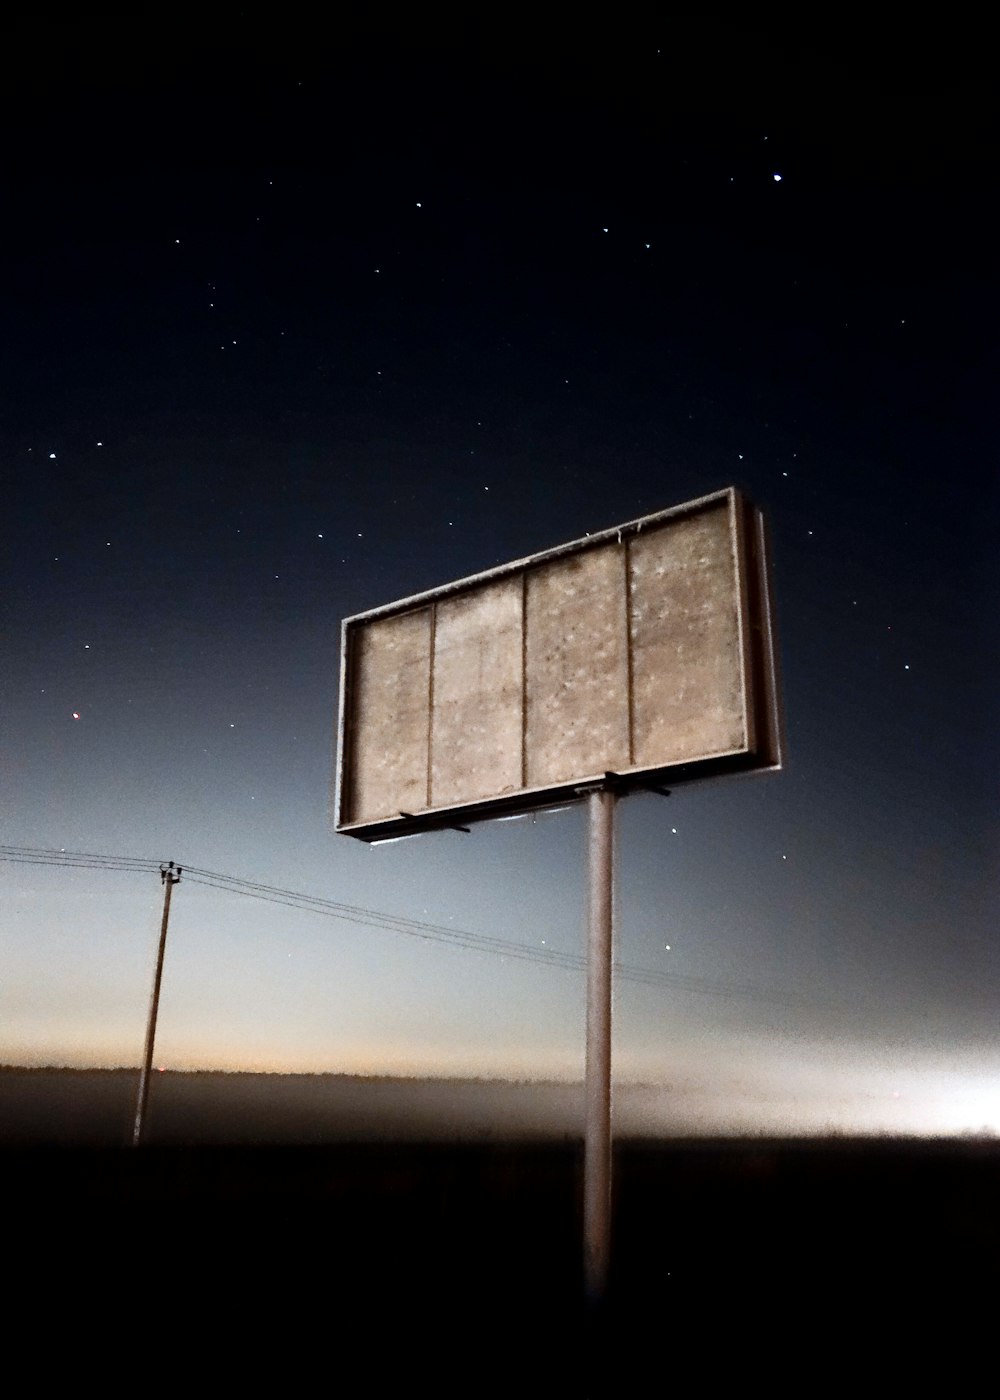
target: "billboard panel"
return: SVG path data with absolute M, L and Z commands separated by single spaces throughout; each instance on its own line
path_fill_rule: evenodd
M 436 620 L 432 633 L 432 690 L 429 694 L 431 749 L 427 789 L 427 807 L 450 806 L 488 798 L 496 792 L 511 792 L 521 786 L 521 737 L 523 617 L 521 580 L 515 578 L 491 583 L 442 599 L 435 607 Z
M 628 689 L 622 561 L 617 545 L 570 555 L 526 573 L 526 783 L 531 786 L 572 781 L 575 775 L 617 766 L 627 757 L 628 731 L 627 703 Z
M 573 797 L 579 787 L 611 778 L 621 790 L 781 765 L 781 738 L 773 650 L 768 566 L 762 515 L 733 488 L 351 618 L 343 623 L 336 829 L 368 841 L 521 811 Z

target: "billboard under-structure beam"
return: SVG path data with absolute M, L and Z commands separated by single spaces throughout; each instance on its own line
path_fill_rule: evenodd
M 613 774 L 619 791 L 781 766 L 781 726 L 774 657 L 768 556 L 762 516 L 734 487 L 348 619 L 343 624 L 336 809 L 337 831 L 371 841 L 518 812 L 576 797 L 577 789 Z

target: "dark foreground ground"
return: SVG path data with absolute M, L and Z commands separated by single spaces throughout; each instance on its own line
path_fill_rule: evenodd
M 283 1393 L 378 1395 L 431 1387 L 436 1393 L 582 1395 L 756 1391 L 825 1394 L 834 1380 L 859 1392 L 939 1381 L 967 1389 L 980 1368 L 992 1372 L 998 1302 L 1000 1146 L 990 1142 L 833 1141 L 683 1141 L 621 1144 L 616 1153 L 613 1269 L 606 1306 L 599 1316 L 584 1305 L 580 1263 L 582 1152 L 579 1143 L 346 1143 L 305 1146 L 6 1147 L 2 1153 L 8 1355 L 27 1350 L 34 1382 L 89 1378 L 115 1386 L 280 1387 Z

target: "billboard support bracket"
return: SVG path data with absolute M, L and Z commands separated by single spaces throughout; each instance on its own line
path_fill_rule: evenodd
M 444 830 L 450 830 L 465 834 L 471 834 L 471 828 L 456 824 L 441 827 Z M 405 819 L 412 820 L 416 819 L 414 814 L 400 810 L 398 815 Z

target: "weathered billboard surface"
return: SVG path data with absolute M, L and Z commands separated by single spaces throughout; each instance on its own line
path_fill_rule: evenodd
M 573 797 L 577 789 L 613 776 L 620 790 L 781 765 L 781 741 L 765 531 L 760 513 L 732 488 L 343 621 L 336 829 L 368 841 L 522 811 Z

